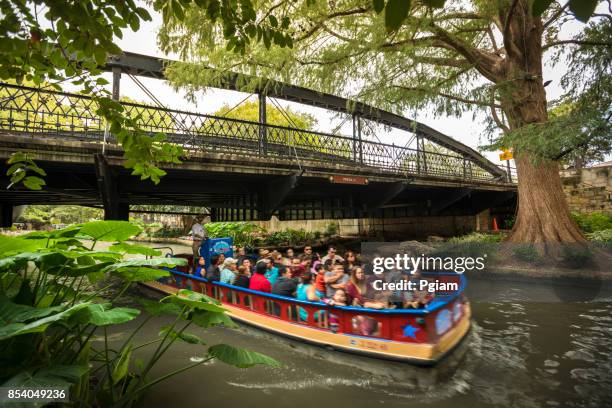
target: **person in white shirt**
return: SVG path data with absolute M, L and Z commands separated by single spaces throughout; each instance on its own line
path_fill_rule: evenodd
M 332 246 L 331 245 L 328 249 L 327 255 L 322 258 L 320 262 L 325 263 L 328 259 L 332 259 L 332 264 L 338 262 L 344 262 L 344 259 L 335 252 L 337 252 L 336 247 Z
M 199 215 L 195 217 L 189 234 L 191 235 L 193 239 L 192 248 L 194 260 L 199 259 L 200 255 L 199 251 L 201 244 L 203 240 L 207 239 L 207 234 L 205 229 L 202 224 L 205 216 Z

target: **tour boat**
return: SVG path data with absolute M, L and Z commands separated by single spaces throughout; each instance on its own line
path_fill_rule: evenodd
M 470 306 L 464 293 L 466 282 L 464 275 L 452 273 L 435 273 L 435 280 L 447 282 L 455 282 L 458 290 L 445 293 L 437 293 L 432 301 L 422 309 L 375 309 L 347 306 L 333 306 L 320 302 L 301 301 L 296 299 L 252 290 L 218 282 L 213 282 L 188 273 L 188 266 L 169 269 L 172 277 L 143 284 L 148 287 L 167 294 L 173 294 L 184 288 L 205 294 L 220 301 L 233 320 L 297 340 L 340 351 L 359 354 L 380 359 L 388 359 L 422 365 L 433 365 L 454 349 L 467 334 L 470 328 Z M 426 272 L 423 277 L 432 278 Z

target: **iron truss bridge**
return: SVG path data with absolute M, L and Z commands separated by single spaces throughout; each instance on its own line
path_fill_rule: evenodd
M 275 157 L 294 162 L 297 167 L 306 162 L 320 162 L 348 166 L 357 166 L 379 173 L 402 178 L 413 175 L 477 182 L 512 183 L 512 178 L 504 170 L 498 168 L 494 171 L 484 166 L 482 159 L 466 155 L 438 153 L 375 141 L 365 140 L 358 136 L 345 136 L 260 123 L 132 103 L 122 102 L 126 116 L 136 118 L 141 129 L 151 134 L 164 133 L 169 143 L 178 144 L 189 154 L 223 152 L 246 155 L 246 157 Z M 93 100 L 87 96 L 0 83 L 0 131 L 5 134 L 23 135 L 52 143 L 55 139 L 103 144 L 116 145 L 116 141 L 108 131 L 104 120 L 96 115 L 97 106 Z

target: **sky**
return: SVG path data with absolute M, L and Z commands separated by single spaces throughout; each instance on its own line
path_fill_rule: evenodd
M 139 79 L 166 107 L 201 113 L 213 113 L 226 104 L 233 106 L 243 100 L 248 95 L 240 92 L 212 89 L 198 96 L 196 104 L 189 102 L 182 91 L 177 92 L 165 81 L 141 77 Z M 480 119 L 474 120 L 471 112 L 466 113 L 461 117 L 436 117 L 428 110 L 406 113 L 409 118 L 417 120 L 475 149 L 486 142 L 484 138 L 484 125 Z M 140 29 L 136 32 L 125 30 L 123 39 L 118 39 L 118 45 L 125 51 L 153 56 L 177 59 L 176 56 L 164 54 L 157 46 L 157 32 L 162 23 L 161 16 L 150 9 L 153 19 L 149 22 L 142 22 Z M 342 122 L 342 118 L 334 118 L 333 113 L 326 110 L 279 100 L 281 106 L 314 115 L 318 121 L 318 131 L 331 131 Z M 546 90 L 549 101 L 561 95 L 560 79 L 566 68 L 561 60 L 555 67 L 548 63 L 544 67 L 544 81 L 553 80 Z M 121 95 L 146 103 L 153 103 L 127 75 L 122 75 L 120 90 Z M 387 134 L 381 130 L 377 136 L 382 142 L 405 145 L 411 137 L 409 133 L 395 130 Z M 580 22 L 572 22 L 565 25 L 561 37 L 569 37 L 582 27 Z M 506 166 L 506 163 L 499 160 L 499 152 L 482 152 L 488 159 L 497 164 Z M 339 129 L 339 134 L 350 135 L 352 130 L 350 120 Z M 108 73 L 104 76 L 110 81 L 112 75 Z

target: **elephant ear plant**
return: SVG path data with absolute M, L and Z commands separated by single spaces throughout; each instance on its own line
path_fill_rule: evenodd
M 140 299 L 141 308 L 121 307 L 114 304 L 135 282 L 155 280 L 170 275 L 164 268 L 185 264 L 185 259 L 160 257 L 160 253 L 149 248 L 124 242 L 142 230 L 126 221 L 96 221 L 49 232 L 36 232 L 17 237 L 0 236 L 0 386 L 16 388 L 70 387 L 70 399 L 75 406 L 111 406 L 126 407 L 134 405 L 149 387 L 175 374 L 214 359 L 242 368 L 259 364 L 278 366 L 276 361 L 261 354 L 223 344 L 206 347 L 204 341 L 186 329 L 192 324 L 205 328 L 217 325 L 234 326 L 219 302 L 200 293 L 184 290 L 158 301 Z M 150 371 L 176 340 L 202 346 L 202 358 L 182 368 L 153 378 Z M 158 338 L 137 344 L 137 332 L 163 315 L 173 315 L 172 324 L 160 327 Z M 136 319 L 135 328 L 121 344 L 110 343 L 108 333 L 116 326 Z M 95 250 L 99 242 L 114 243 L 106 250 Z M 135 350 L 144 349 L 137 353 L 149 360 L 135 358 Z M 137 254 L 130 259 L 124 259 L 124 254 Z

